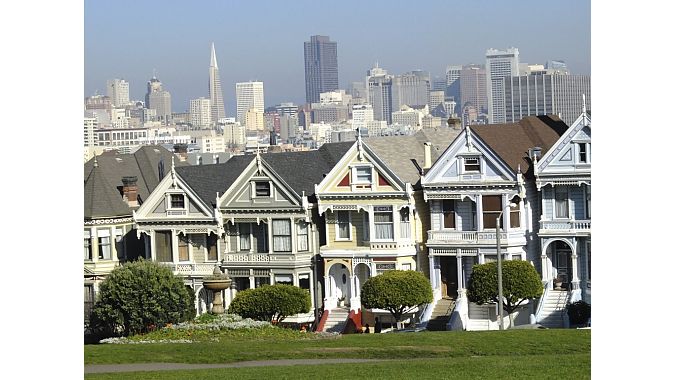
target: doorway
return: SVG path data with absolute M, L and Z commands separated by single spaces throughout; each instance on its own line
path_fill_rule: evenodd
M 557 275 L 563 282 L 562 287 L 565 289 L 570 289 L 570 283 L 572 279 L 572 258 L 571 260 L 572 252 L 570 246 L 566 243 L 562 241 L 556 241 L 553 245 L 553 250 L 552 255 L 553 259 L 552 264 L 555 269 L 556 267 Z
M 457 260 L 456 257 L 443 256 L 440 257 L 441 277 L 441 293 L 443 298 L 447 298 L 456 299 L 458 294 Z

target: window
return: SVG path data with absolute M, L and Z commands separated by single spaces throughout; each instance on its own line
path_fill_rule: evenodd
M 510 227 L 512 228 L 516 228 L 520 227 L 520 197 L 516 196 L 511 200 L 511 203 L 515 203 L 516 204 L 515 208 L 510 206 Z
M 364 241 L 369 241 L 370 237 L 370 221 L 369 214 L 368 212 L 364 212 L 363 223 L 363 235 Z
M 443 227 L 444 228 L 448 228 L 455 229 L 455 200 L 442 200 Z
M 568 193 L 568 187 L 556 186 L 555 189 L 555 218 L 569 218 Z
M 297 223 L 297 251 L 308 251 L 309 247 L 308 240 L 308 223 L 302 222 Z
M 356 167 L 356 182 L 359 183 L 371 183 L 372 179 L 372 172 L 371 167 Z
M 291 252 L 291 220 L 272 220 L 273 236 L 273 251 L 280 252 Z
M 307 274 L 300 274 L 298 275 L 299 281 L 299 287 L 306 290 L 310 293 L 310 275 L 309 273 Z
M 111 260 L 111 239 L 109 230 L 101 230 L 97 231 L 98 239 L 98 259 L 107 260 Z
M 210 261 L 217 261 L 218 259 L 217 245 L 218 239 L 218 235 L 212 234 L 208 234 L 206 239 L 207 243 L 207 260 Z
M 158 262 L 172 262 L 172 254 L 171 231 L 155 231 L 155 252 L 156 258 Z
M 255 182 L 255 193 L 256 197 L 270 197 L 271 193 L 270 188 L 270 183 L 268 182 Z
M 92 252 L 91 235 L 89 230 L 85 230 L 84 233 L 84 260 L 92 260 Z
M 502 209 L 502 196 L 498 195 L 486 195 L 482 197 L 483 219 L 484 229 L 496 228 L 496 219 L 499 215 Z M 502 220 L 500 220 L 499 225 L 502 229 Z
M 374 206 L 374 218 L 375 234 L 375 238 L 379 240 L 393 240 L 394 238 L 393 234 L 394 228 L 392 206 Z
M 586 143 L 578 143 L 578 154 L 579 162 L 582 163 L 586 163 L 588 162 L 587 145 Z
M 280 284 L 293 285 L 293 281 L 292 276 L 291 274 L 279 274 L 275 275 L 275 284 Z
M 255 288 L 258 288 L 264 285 L 270 285 L 270 278 L 266 276 L 267 277 L 255 277 L 254 281 L 255 283 Z
M 187 236 L 182 234 L 181 233 L 178 237 L 178 243 L 179 261 L 189 261 L 189 251 L 188 247 L 189 241 Z
M 591 219 L 591 188 L 588 184 L 584 186 L 585 192 L 585 203 L 586 219 Z
M 591 242 L 588 242 L 587 245 L 587 280 L 590 281 L 591 281 Z
M 350 228 L 349 215 L 349 211 L 337 211 L 336 214 L 337 227 L 338 227 L 337 235 L 337 239 L 341 239 L 348 240 L 350 239 Z
M 249 250 L 251 249 L 251 223 L 238 223 L 239 233 L 239 247 L 240 251 Z
M 465 173 L 470 172 L 480 172 L 480 158 L 478 157 L 465 157 L 464 160 L 464 171 Z
M 402 266 L 402 270 L 412 270 L 412 264 L 410 263 L 403 263 Z
M 240 291 L 245 290 L 250 288 L 250 281 L 249 277 L 234 277 L 235 286 L 238 291 Z
M 183 194 L 171 194 L 170 197 L 170 208 L 175 209 L 184 209 L 185 207 L 185 199 Z

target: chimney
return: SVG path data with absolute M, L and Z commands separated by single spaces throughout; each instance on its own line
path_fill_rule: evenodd
M 137 177 L 135 176 L 122 176 L 123 188 L 123 198 L 127 203 L 130 207 L 138 207 L 138 199 L 137 194 L 138 196 Z
M 187 160 L 187 155 L 188 145 L 186 144 L 175 144 L 174 147 L 174 153 L 178 156 L 180 161 L 182 161 L 182 162 Z
M 423 169 L 427 169 L 431 168 L 432 164 L 431 155 L 431 142 L 425 142 L 424 145 L 424 160 Z
M 448 127 L 456 130 L 460 130 L 462 128 L 462 124 L 461 119 L 451 116 L 447 121 Z
M 531 160 L 531 161 L 540 160 L 541 156 L 541 151 L 542 151 L 541 147 L 532 147 L 534 148 L 530 148 L 528 153 Z

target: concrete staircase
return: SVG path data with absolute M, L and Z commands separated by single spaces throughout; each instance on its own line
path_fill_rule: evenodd
M 455 306 L 455 301 L 449 298 L 442 298 L 437 302 L 430 318 L 427 324 L 426 329 L 430 331 L 445 331 L 448 321 Z
M 349 308 L 336 308 L 331 310 L 330 309 L 323 331 L 326 332 L 333 332 L 342 333 L 345 327 L 349 314 Z
M 569 300 L 569 295 L 567 291 L 549 290 L 548 297 L 540 302 L 544 302 L 538 323 L 547 328 L 564 328 L 564 318 L 566 318 L 566 312 L 565 307 Z
M 468 310 L 469 320 L 466 329 L 468 331 L 482 331 L 489 330 L 491 325 L 489 310 L 487 307 L 481 306 L 470 302 Z

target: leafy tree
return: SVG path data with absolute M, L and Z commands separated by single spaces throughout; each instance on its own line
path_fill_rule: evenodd
M 513 323 L 511 314 L 521 305 L 528 300 L 536 298 L 541 296 L 543 292 L 543 286 L 539 275 L 531 263 L 526 261 L 516 260 L 502 261 L 503 303 L 503 310 L 508 311 L 511 327 Z M 470 278 L 468 292 L 468 297 L 470 301 L 480 304 L 499 301 L 498 300 L 497 262 L 474 265 Z
M 160 327 L 170 323 L 176 323 L 190 320 L 195 317 L 194 297 L 192 293 L 184 284 L 182 279 L 174 275 L 168 267 L 160 265 L 154 262 L 141 259 L 116 268 L 101 284 L 99 294 L 92 313 L 92 319 L 93 327 L 115 333 L 121 332 L 125 335 L 147 332 L 156 326 Z
M 279 323 L 289 316 L 301 313 L 306 313 L 310 311 L 311 305 L 310 293 L 308 291 L 295 286 L 278 284 L 279 285 L 267 285 L 257 288 L 244 290 L 237 293 L 228 310 L 229 313 L 237 314 L 245 318 L 250 318 L 256 320 L 268 321 L 272 323 Z
M 432 290 L 430 282 L 422 273 L 409 270 L 404 271 L 398 270 L 392 270 L 371 278 L 366 281 L 362 287 L 361 292 L 361 303 L 367 308 L 376 308 L 388 310 L 399 324 L 403 315 L 424 304 L 432 302 L 433 298 Z

